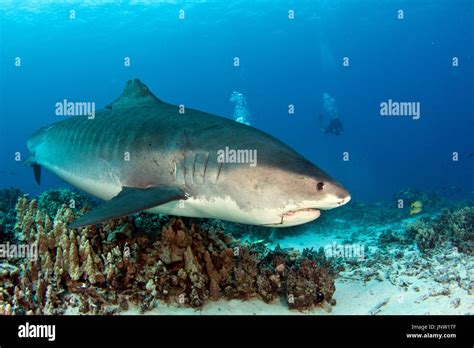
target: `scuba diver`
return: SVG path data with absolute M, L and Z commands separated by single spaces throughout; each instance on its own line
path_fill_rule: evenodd
M 324 134 L 332 134 L 336 136 L 342 135 L 343 131 L 343 124 L 338 114 L 338 112 L 335 99 L 328 94 L 330 93 L 323 93 L 323 107 L 324 113 L 320 113 L 320 117 L 319 118 L 321 130 Z M 330 120 L 328 125 L 324 128 L 323 124 L 325 115 L 329 116 Z
M 343 131 L 343 124 L 341 120 L 338 116 L 339 115 L 335 115 L 335 117 L 333 118 L 325 129 L 324 131 L 323 129 L 321 130 L 325 133 L 323 134 L 333 134 L 337 136 L 342 135 Z M 322 119 L 322 118 L 323 117 L 319 118 Z
M 331 133 L 337 136 L 341 135 L 343 131 L 343 125 L 341 120 L 337 117 L 333 119 L 332 119 L 327 127 L 325 131 L 325 134 Z

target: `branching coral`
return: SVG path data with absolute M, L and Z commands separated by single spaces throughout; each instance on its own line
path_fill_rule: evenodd
M 106 222 L 100 226 L 91 226 L 69 231 L 66 225 L 83 212 L 85 208 L 73 210 L 65 204 L 60 205 L 52 218 L 49 210 L 42 209 L 41 198 L 28 201 L 28 197 L 21 197 L 16 206 L 17 214 L 15 228 L 23 242 L 38 247 L 38 260 L 20 259 L 1 272 L 0 307 L 4 314 L 52 314 L 69 312 L 71 307 L 76 307 L 80 312 L 96 314 L 111 314 L 128 309 L 130 305 L 139 305 L 143 311 L 153 308 L 155 301 L 169 302 L 184 306 L 200 307 L 210 300 L 259 298 L 268 302 L 284 296 L 290 308 L 307 309 L 333 299 L 335 274 L 321 252 L 306 251 L 302 254 L 295 250 L 269 250 L 262 244 L 246 244 L 234 239 L 217 225 L 203 227 L 194 220 L 166 219 L 155 220 L 151 224 L 143 215 Z M 137 217 L 140 228 L 136 227 Z

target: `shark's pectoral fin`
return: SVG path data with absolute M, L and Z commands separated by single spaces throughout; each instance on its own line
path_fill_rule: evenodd
M 137 188 L 123 187 L 122 191 L 115 197 L 101 205 L 95 208 L 72 223 L 68 227 L 72 229 L 98 223 L 108 220 L 125 216 L 167 203 L 175 200 L 188 199 L 186 194 L 180 187 L 154 187 L 143 189 Z

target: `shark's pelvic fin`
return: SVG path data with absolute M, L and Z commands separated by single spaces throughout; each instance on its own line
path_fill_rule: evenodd
M 32 156 L 31 156 L 23 163 L 26 165 L 28 165 L 32 167 L 33 168 L 35 180 L 38 185 L 42 184 L 41 183 L 41 167 L 38 163 L 37 165 L 35 158 Z
M 101 205 L 95 208 L 72 223 L 68 227 L 72 229 L 98 223 L 108 220 L 125 216 L 161 205 L 175 200 L 188 199 L 186 194 L 180 187 L 154 187 L 143 189 L 137 188 L 123 187 L 122 191 L 115 197 Z
M 34 173 L 35 180 L 38 185 L 42 184 L 41 183 L 41 166 L 37 164 L 32 164 L 33 169 Z
M 129 80 L 126 85 L 122 95 L 113 102 L 104 108 L 111 109 L 116 109 L 124 107 L 134 106 L 148 104 L 155 105 L 163 102 L 158 98 L 151 92 L 147 86 L 138 79 Z

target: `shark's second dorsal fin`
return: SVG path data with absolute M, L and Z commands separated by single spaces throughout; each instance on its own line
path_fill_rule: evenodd
M 147 104 L 158 104 L 163 102 L 155 96 L 149 89 L 145 84 L 138 79 L 128 80 L 123 92 L 121 96 L 113 102 L 105 107 L 108 109 L 115 109 L 120 108 L 140 105 Z

